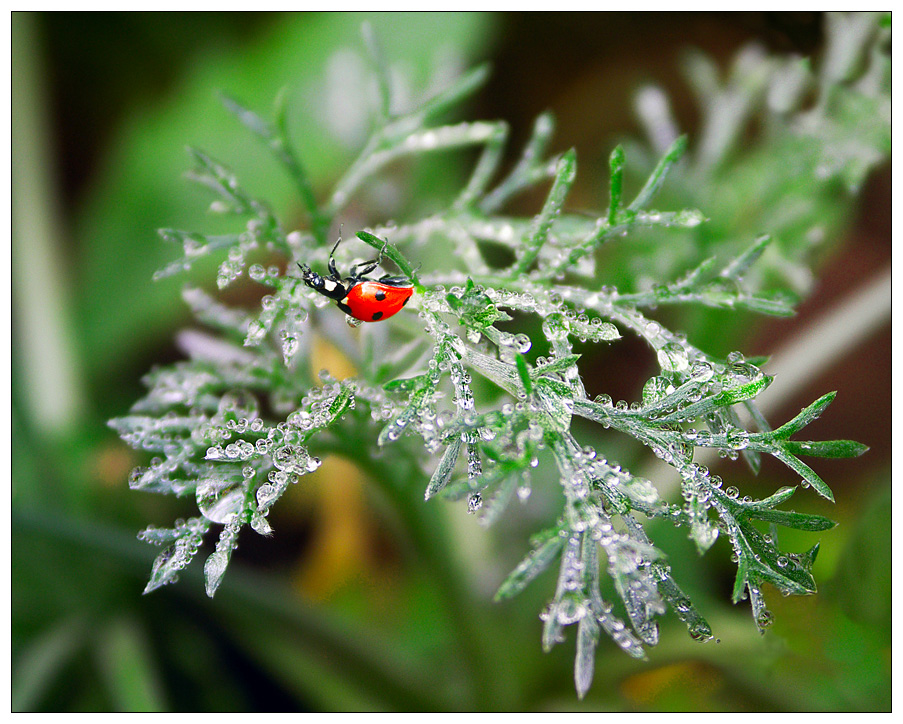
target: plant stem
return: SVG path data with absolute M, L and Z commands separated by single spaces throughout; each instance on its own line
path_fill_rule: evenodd
M 409 483 L 421 476 L 418 466 L 405 456 L 393 455 L 391 459 L 360 455 L 369 448 L 370 438 L 356 434 L 360 427 L 345 429 L 333 445 L 326 445 L 325 449 L 345 457 L 359 466 L 381 487 L 404 522 L 414 548 L 421 557 L 446 602 L 446 610 L 451 619 L 473 688 L 473 701 L 461 708 L 488 709 L 504 709 L 507 704 L 499 699 L 506 687 L 500 685 L 505 668 L 490 660 L 488 640 L 491 627 L 486 623 L 487 611 L 478 608 L 450 551 L 449 536 L 445 523 L 435 507 L 423 502 L 422 497 Z

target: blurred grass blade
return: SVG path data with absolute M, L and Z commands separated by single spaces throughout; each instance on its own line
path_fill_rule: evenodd
M 83 621 L 74 615 L 61 620 L 57 625 L 31 641 L 24 651 L 13 659 L 11 691 L 11 712 L 33 711 L 38 708 L 46 691 L 55 683 L 60 672 L 80 649 L 85 641 L 87 631 Z
M 164 712 L 167 708 L 146 636 L 133 618 L 119 618 L 107 623 L 97 643 L 97 653 L 102 674 L 117 711 L 126 712 Z

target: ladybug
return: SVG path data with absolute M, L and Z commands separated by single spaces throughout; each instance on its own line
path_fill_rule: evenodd
M 352 266 L 348 277 L 342 278 L 335 265 L 334 253 L 342 240 L 341 236 L 331 252 L 328 263 L 329 277 L 323 277 L 313 271 L 306 265 L 299 264 L 305 284 L 319 293 L 337 302 L 337 306 L 350 317 L 365 322 L 374 322 L 386 319 L 394 315 L 403 308 L 413 294 L 413 283 L 407 277 L 386 275 L 377 280 L 369 279 L 366 275 L 374 271 L 381 262 L 388 240 L 376 259 Z

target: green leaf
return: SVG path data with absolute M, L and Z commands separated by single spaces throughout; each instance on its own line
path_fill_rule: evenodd
M 869 448 L 861 443 L 849 440 L 815 441 L 797 441 L 787 440 L 783 445 L 784 449 L 795 455 L 803 455 L 815 457 L 834 458 L 846 458 L 857 457 L 866 452 Z
M 767 498 L 750 503 L 745 507 L 757 509 L 769 509 L 773 508 L 789 499 L 796 491 L 796 487 L 787 486 L 783 487 Z
M 877 485 L 876 490 L 867 489 L 865 500 L 857 501 L 857 515 L 853 522 L 853 531 L 845 542 L 837 564 L 835 577 L 827 583 L 825 594 L 836 600 L 847 616 L 856 621 L 867 622 L 884 633 L 883 641 L 889 641 L 892 632 L 894 603 L 893 584 L 894 533 L 890 514 L 893 508 L 892 471 L 889 467 L 870 482 Z
M 36 711 L 47 692 L 61 679 L 62 674 L 85 643 L 88 633 L 84 621 L 72 614 L 68 614 L 37 634 L 32 636 L 13 658 L 14 663 L 11 674 L 11 711 L 16 712 L 25 712 Z
M 384 123 L 390 118 L 392 102 L 391 81 L 386 59 L 379 42 L 370 23 L 366 22 L 362 24 L 362 33 L 372 64 L 377 83 L 380 101 L 377 109 L 379 121 Z
M 522 354 L 517 354 L 515 360 L 518 373 L 522 384 L 527 394 L 532 394 L 533 385 L 530 372 L 525 359 Z
M 792 435 L 819 417 L 836 396 L 836 391 L 825 394 L 821 397 L 802 410 L 798 415 L 777 429 L 772 432 L 775 439 L 787 439 Z
M 748 517 L 776 524 L 795 529 L 809 531 L 822 531 L 834 528 L 837 524 L 833 521 L 823 516 L 771 509 L 749 509 Z
M 535 120 L 531 136 L 526 145 L 518 162 L 507 177 L 491 192 L 485 196 L 478 206 L 486 215 L 503 206 L 504 202 L 519 191 L 540 182 L 546 178 L 554 175 L 554 167 L 550 167 L 550 163 L 542 158 L 555 127 L 554 117 L 549 111 L 539 115 Z
M 494 597 L 495 602 L 511 598 L 521 592 L 532 580 L 546 569 L 557 557 L 564 544 L 564 538 L 558 534 L 560 529 L 556 527 L 536 537 L 533 549 L 506 578 L 499 588 Z
M 355 236 L 382 253 L 392 261 L 406 277 L 414 281 L 415 285 L 419 286 L 419 282 L 413 267 L 394 245 L 390 243 L 385 239 L 380 239 L 371 233 L 364 231 L 359 231 Z
M 773 376 L 764 375 L 752 381 L 732 388 L 725 389 L 713 398 L 714 405 L 719 407 L 728 406 L 754 397 L 771 384 Z
M 419 389 L 428 383 L 428 375 L 420 375 L 410 378 L 401 378 L 390 381 L 383 385 L 383 389 L 389 392 L 411 393 Z
M 506 312 L 499 310 L 483 290 L 475 285 L 472 279 L 468 278 L 463 291 L 460 295 L 452 293 L 446 294 L 446 300 L 459 317 L 463 325 L 469 328 L 474 328 L 478 330 L 483 330 L 499 321 L 507 321 L 512 318 Z
M 343 415 L 351 409 L 354 403 L 354 396 L 353 387 L 347 384 L 342 384 L 338 393 L 333 399 L 329 408 L 329 419 L 325 426 L 328 426 L 334 423 Z
M 730 262 L 721 272 L 720 276 L 737 280 L 740 280 L 754 263 L 759 259 L 772 240 L 770 236 L 766 234 L 757 238 L 755 242 L 742 253 Z
M 415 114 L 416 125 L 421 125 L 427 121 L 442 115 L 452 108 L 458 105 L 464 100 L 475 93 L 486 84 L 490 76 L 490 68 L 488 64 L 482 64 L 466 72 L 448 87 L 442 90 L 424 104 L 422 110 Z
M 576 364 L 581 355 L 577 354 L 572 354 L 557 358 L 541 366 L 534 367 L 530 373 L 532 377 L 537 377 L 543 375 L 557 374 L 565 372 Z
M 760 296 L 741 296 L 736 299 L 734 306 L 738 306 L 757 313 L 780 317 L 791 317 L 795 315 L 795 310 L 789 301 L 782 297 L 771 298 Z
M 662 158 L 635 199 L 628 207 L 628 211 L 638 211 L 649 202 L 664 182 L 665 178 L 670 170 L 683 156 L 687 148 L 687 136 L 680 136 L 673 143 Z
M 742 519 L 737 520 L 740 531 L 736 539 L 740 543 L 742 563 L 740 569 L 744 570 L 745 581 L 767 581 L 785 593 L 800 595 L 810 594 L 816 592 L 816 584 L 810 572 L 793 557 L 775 549 L 751 523 Z M 739 599 L 735 596 L 735 602 Z
M 431 478 L 425 493 L 425 499 L 428 500 L 442 490 L 449 482 L 453 473 L 463 442 L 460 434 L 453 434 L 444 453 Z
M 716 395 L 695 402 L 672 414 L 659 416 L 657 420 L 662 423 L 678 422 L 685 419 L 700 417 L 720 408 L 724 408 L 754 397 L 772 382 L 774 377 L 763 375 L 750 382 L 724 389 Z M 673 398 L 684 395 L 686 390 L 692 390 L 692 381 L 682 386 L 677 392 L 665 398 L 670 404 Z M 660 407 L 662 403 L 660 402 L 654 407 Z
M 818 493 L 829 500 L 834 501 L 834 497 L 831 490 L 811 468 L 783 448 L 778 448 L 772 452 L 772 454 L 801 476 L 805 482 L 812 486 Z
M 137 621 L 131 618 L 118 618 L 107 622 L 100 634 L 97 648 L 101 675 L 113 698 L 115 711 L 128 712 L 162 712 L 168 709 L 162 693 L 153 650 L 147 639 L 147 633 Z
M 544 408 L 549 417 L 555 424 L 555 430 L 566 431 L 570 428 L 571 414 L 571 403 L 573 396 L 573 389 L 565 383 L 546 377 L 541 377 L 534 380 L 534 393 L 542 402 Z
M 557 164 L 555 179 L 541 211 L 533 220 L 528 238 L 522 254 L 512 269 L 512 277 L 517 277 L 527 272 L 539 254 L 540 250 L 546 242 L 551 225 L 559 214 L 576 176 L 576 151 L 572 148 L 562 155 Z
M 291 147 L 287 128 L 286 105 L 286 92 L 284 87 L 277 96 L 276 105 L 276 121 L 274 126 L 227 94 L 221 94 L 224 105 L 245 126 L 253 133 L 259 137 L 282 165 L 294 182 L 310 217 L 315 236 L 321 244 L 327 244 L 326 235 L 330 221 L 320 212 L 312 184 L 306 169 Z
M 614 225 L 621 207 L 621 199 L 623 180 L 623 171 L 625 163 L 625 154 L 622 146 L 618 144 L 612 152 L 609 159 L 610 177 L 610 202 L 608 214 L 608 221 L 609 225 Z

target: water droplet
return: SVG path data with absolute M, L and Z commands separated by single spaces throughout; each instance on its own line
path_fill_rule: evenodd
M 241 511 L 244 498 L 244 491 L 240 475 L 225 473 L 218 476 L 211 476 L 199 482 L 196 491 L 196 498 L 199 509 L 203 516 L 212 522 L 224 524 L 228 522 Z
M 468 499 L 468 511 L 471 515 L 475 513 L 482 508 L 483 503 L 481 494 L 478 492 L 470 495 Z
M 762 629 L 769 627 L 773 623 L 774 619 L 773 613 L 767 609 L 762 609 L 756 617 L 756 622 L 759 628 Z
M 687 353 L 684 347 L 674 342 L 669 342 L 659 349 L 657 355 L 658 361 L 663 371 L 668 372 L 685 372 L 689 367 L 689 362 Z
M 542 325 L 543 333 L 550 342 L 561 341 L 567 338 L 569 330 L 569 326 L 565 317 L 561 313 L 556 313 L 544 318 Z

